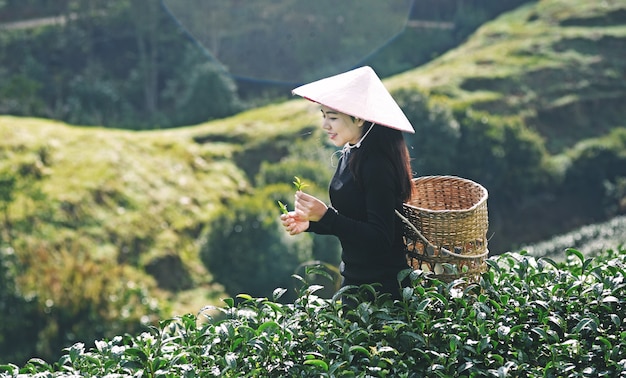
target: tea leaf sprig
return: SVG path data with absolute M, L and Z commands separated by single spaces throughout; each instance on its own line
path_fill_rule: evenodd
M 280 208 L 283 214 L 287 214 L 288 213 L 288 209 L 286 205 L 279 200 L 277 201 Z
M 297 191 L 301 191 L 302 190 L 309 185 L 305 183 L 297 176 L 294 176 L 294 180 L 293 183 Z
M 309 185 L 305 183 L 297 176 L 294 176 L 294 181 L 292 182 L 296 190 L 296 191 L 300 191 L 307 187 Z M 284 203 L 279 200 L 277 202 L 283 214 L 287 214 L 289 211 L 287 207 Z

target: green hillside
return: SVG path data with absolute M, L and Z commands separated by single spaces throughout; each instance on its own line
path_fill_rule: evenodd
M 27 205 L 27 197 L 13 203 L 8 212 L 11 223 L 30 222 L 34 229 L 51 244 L 65 243 L 68 239 L 101 256 L 115 256 L 133 250 L 117 260 L 140 262 L 142 266 L 168 255 L 183 256 L 182 262 L 203 273 L 198 262 L 195 241 L 219 204 L 252 190 L 253 179 L 262 159 L 277 161 L 287 152 L 287 146 L 319 123 L 316 107 L 301 100 L 291 101 L 254 110 L 229 118 L 195 126 L 165 131 L 133 132 L 71 126 L 45 120 L 2 117 L 0 123 L 3 166 L 35 177 L 49 207 L 44 216 L 40 207 Z M 625 1 L 597 3 L 551 0 L 525 6 L 483 26 L 463 45 L 426 65 L 385 80 L 391 91 L 417 87 L 454 108 L 467 105 L 496 114 L 521 116 L 546 138 L 546 143 L 557 151 L 587 137 L 599 135 L 619 125 L 625 117 L 626 107 L 615 105 L 626 101 L 626 80 L 617 80 L 626 70 L 623 55 L 626 50 Z M 162 283 L 163 287 L 177 288 L 175 283 Z M 19 240 L 23 235 L 10 236 Z
M 319 107 L 298 99 L 251 110 L 228 118 L 176 129 L 138 132 L 69 125 L 49 120 L 0 116 L 0 240 L 4 254 L 18 257 L 20 294 L 38 304 L 46 315 L 65 302 L 75 305 L 93 300 L 102 314 L 118 292 L 100 294 L 112 279 L 129 287 L 141 287 L 146 291 L 145 307 L 152 298 L 160 301 L 165 315 L 193 312 L 229 294 L 200 257 L 202 237 L 213 230 L 227 235 L 214 220 L 250 199 L 267 202 L 266 207 L 278 207 L 266 187 L 277 182 L 256 182 L 265 162 L 282 164 L 295 160 L 312 162 L 316 153 L 329 171 L 332 151 L 324 148 L 325 137 L 319 133 Z M 589 138 L 604 137 L 611 130 L 626 126 L 626 1 L 544 0 L 521 7 L 481 27 L 466 43 L 426 65 L 384 80 L 394 94 L 416 91 L 428 94 L 433 107 L 442 106 L 455 116 L 483 111 L 480 120 L 489 118 L 493 124 L 522 125 L 511 129 L 530 146 L 537 139 L 545 143 L 520 157 L 548 150 L 549 154 L 538 156 L 536 165 L 557 177 L 570 166 L 559 162 L 576 160 L 570 156 Z M 490 193 L 490 224 L 497 233 L 492 253 L 500 253 L 513 246 L 527 244 L 596 220 L 600 217 L 626 211 L 626 207 L 604 211 L 604 204 L 592 203 L 579 207 L 553 198 L 569 197 L 560 192 L 519 199 L 526 207 L 496 208 L 506 202 L 515 202 L 495 190 Z M 615 134 L 613 161 L 617 168 L 597 181 L 608 180 L 615 186 L 614 196 L 626 196 L 626 183 L 624 170 L 626 133 Z M 94 291 L 84 290 L 82 281 L 106 276 Z M 280 165 L 275 170 L 290 178 L 294 174 Z M 539 178 L 528 176 L 528 181 L 544 181 L 543 171 L 537 168 Z M 52 334 L 63 328 L 60 323 L 44 331 Z M 470 156 L 477 152 L 460 145 L 460 151 Z M 78 264 L 64 263 L 64 258 L 78 259 Z M 232 245 L 218 252 L 229 255 Z M 248 251 L 255 258 L 264 251 Z M 600 151 L 606 141 L 597 139 Z M 528 192 L 542 187 L 529 185 Z M 124 267 L 112 274 L 111 267 Z
M 626 1 L 612 1 L 549 0 L 523 6 L 481 27 L 466 43 L 424 66 L 389 79 L 386 83 L 391 90 L 413 86 L 427 91 L 432 96 L 454 106 L 468 105 L 495 114 L 522 116 L 528 125 L 544 137 L 550 152 L 559 153 L 583 139 L 604 134 L 615 126 L 623 126 L 626 113 L 626 44 Z
M 139 132 L 72 126 L 53 121 L 0 116 L 2 172 L 19 172 L 23 188 L 7 208 L 3 239 L 25 246 L 44 242 L 51 249 L 82 249 L 94 254 L 95 258 L 111 259 L 143 267 L 152 266 L 161 273 L 157 275 L 159 287 L 176 291 L 190 289 L 193 278 L 202 282 L 212 282 L 198 259 L 196 242 L 205 224 L 222 204 L 252 190 L 252 183 L 243 170 L 257 171 L 260 162 L 256 156 L 281 140 L 289 140 L 304 129 L 310 129 L 313 115 L 308 114 L 303 102 L 292 102 L 243 113 L 226 120 L 176 130 Z M 207 298 L 218 287 L 208 289 L 198 301 L 202 304 Z M 40 197 L 32 195 L 37 188 Z

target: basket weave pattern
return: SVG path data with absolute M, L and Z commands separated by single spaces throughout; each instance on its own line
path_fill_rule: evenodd
M 404 204 L 404 217 L 400 216 L 404 222 L 404 239 L 407 250 L 407 259 L 410 267 L 428 272 L 431 277 L 447 282 L 462 278 L 469 282 L 477 282 L 481 273 L 487 270 L 486 260 L 488 256 L 487 238 L 488 224 L 487 199 L 488 194 L 486 189 L 473 181 L 454 176 L 426 176 L 413 179 L 414 191 L 411 200 Z

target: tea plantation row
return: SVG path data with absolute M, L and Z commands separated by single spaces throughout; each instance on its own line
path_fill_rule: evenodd
M 273 300 L 242 295 L 224 300 L 224 307 L 203 309 L 198 315 L 189 314 L 164 321 L 150 331 L 137 336 L 126 335 L 99 341 L 91 349 L 80 343 L 67 348 L 62 358 L 53 364 L 34 358 L 21 367 L 11 364 L 0 366 L 0 377 L 67 377 L 72 376 L 125 377 L 185 377 L 208 376 L 235 377 L 434 377 L 561 377 L 626 376 L 626 250 L 620 247 L 589 259 L 573 248 L 566 251 L 567 257 L 561 264 L 546 258 L 535 258 L 523 252 L 505 254 L 488 259 L 489 269 L 475 284 L 444 283 L 429 279 L 422 271 L 405 272 L 413 279 L 413 286 L 404 290 L 403 300 L 392 303 L 384 297 L 361 303 L 353 309 L 345 309 L 337 299 L 341 294 L 356 297 L 374 289 L 368 286 L 340 292 L 332 299 L 323 299 L 315 294 L 321 287 L 314 285 L 304 285 L 296 301 L 285 304 L 278 300 L 285 290 L 277 288 Z

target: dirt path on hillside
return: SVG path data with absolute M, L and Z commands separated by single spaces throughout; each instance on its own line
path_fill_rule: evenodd
M 67 19 L 73 20 L 76 18 L 76 14 L 71 14 L 69 17 L 64 15 L 52 17 L 49 17 L 11 22 L 0 23 L 0 29 L 11 30 L 31 29 L 32 28 L 51 25 L 63 25 L 69 20 Z

